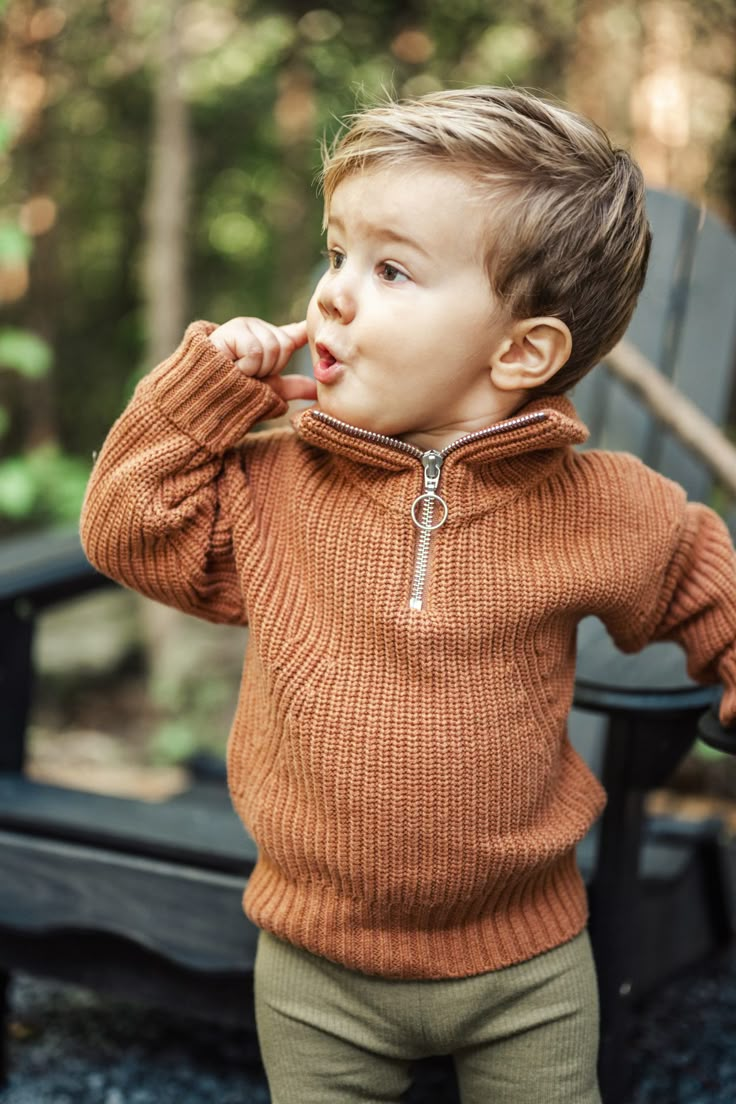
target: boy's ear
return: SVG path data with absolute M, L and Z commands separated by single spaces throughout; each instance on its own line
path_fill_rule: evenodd
M 569 359 L 572 349 L 572 338 L 568 326 L 560 319 L 553 317 L 542 317 L 520 320 L 512 324 L 510 331 L 494 351 L 490 359 L 491 377 L 494 386 L 503 391 L 531 389 L 546 383 Z

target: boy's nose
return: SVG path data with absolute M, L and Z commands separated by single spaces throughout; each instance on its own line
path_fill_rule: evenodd
M 324 317 L 336 319 L 345 323 L 351 321 L 355 315 L 356 305 L 355 297 L 347 285 L 346 281 L 338 279 L 336 273 L 322 281 L 317 290 L 317 302 L 320 310 Z

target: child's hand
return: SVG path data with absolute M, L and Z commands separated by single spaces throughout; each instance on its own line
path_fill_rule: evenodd
M 260 378 L 286 401 L 293 399 L 317 399 L 316 382 L 309 377 L 294 375 L 282 377 L 281 373 L 296 350 L 307 343 L 307 329 L 306 320 L 278 327 L 257 318 L 239 317 L 230 320 L 209 334 L 209 340 L 248 376 Z

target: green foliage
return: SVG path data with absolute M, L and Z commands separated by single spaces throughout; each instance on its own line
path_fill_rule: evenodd
M 31 241 L 27 234 L 16 224 L 9 222 L 0 222 L 0 264 L 10 264 L 27 261 L 31 254 Z
M 151 762 L 155 765 L 170 765 L 177 764 L 186 760 L 199 750 L 199 735 L 195 729 L 192 719 L 188 714 L 162 723 L 158 728 L 152 741 L 150 749 Z
M 80 460 L 63 454 L 56 445 L 48 445 L 0 459 L 0 532 L 11 530 L 27 523 L 43 525 L 71 521 L 77 519 L 86 481 L 86 473 Z M 52 351 L 48 343 L 36 334 L 18 326 L 8 325 L 0 328 L 0 368 L 17 374 L 25 380 L 34 381 L 45 379 L 52 369 Z M 15 218 L 12 222 L 6 214 L 0 221 L 0 269 L 27 265 L 32 255 L 32 239 Z M 7 116 L 0 116 L 0 153 L 7 153 L 15 133 L 15 124 Z M 0 438 L 8 435 L 13 423 L 12 412 L 6 404 L 0 404 Z
M 8 457 L 0 462 L 0 519 L 6 519 L 5 529 L 14 527 L 10 523 L 24 521 L 39 526 L 75 522 L 78 518 L 84 492 L 89 473 L 89 465 L 80 459 L 63 454 L 57 446 L 45 445 L 24 455 Z
M 185 87 L 193 102 L 217 104 L 232 89 L 242 89 L 244 83 L 256 80 L 265 73 L 272 74 L 283 58 L 284 53 L 294 42 L 296 30 L 293 20 L 284 14 L 270 13 L 246 20 L 233 20 L 227 38 L 214 50 L 194 54 L 185 70 Z
M 6 327 L 0 329 L 0 367 L 11 369 L 30 379 L 38 379 L 47 375 L 51 367 L 52 357 L 48 344 L 36 335 L 16 328 Z
M 164 719 L 158 726 L 150 747 L 151 761 L 159 765 L 170 765 L 182 762 L 199 750 L 221 754 L 223 750 L 223 736 L 229 729 L 235 703 L 234 694 L 236 683 L 233 679 L 219 676 L 208 667 L 198 679 L 173 677 L 164 683 L 160 681 L 151 685 L 151 694 L 156 707 L 164 713 Z
M 14 529 L 25 523 L 45 524 L 69 521 L 77 517 L 86 480 L 82 475 L 81 461 L 62 455 L 58 447 L 49 445 L 24 453 L 8 456 L 0 461 L 0 532 Z M 0 328 L 0 369 L 15 373 L 25 380 L 36 381 L 47 378 L 52 368 L 52 352 L 47 342 L 36 334 L 18 326 L 8 325 Z M 0 222 L 0 269 L 27 265 L 32 255 L 32 239 L 16 220 L 12 222 L 6 215 Z M 3 115 L 0 119 L 0 152 L 7 152 L 15 131 L 13 121 Z M 12 410 L 4 402 L 0 407 L 0 437 L 5 438 L 10 432 L 13 422 Z
M 0 115 L 0 156 L 6 153 L 9 147 L 16 130 L 15 125 L 9 117 Z M 2 13 L 2 6 L 3 0 L 0 0 L 0 17 Z

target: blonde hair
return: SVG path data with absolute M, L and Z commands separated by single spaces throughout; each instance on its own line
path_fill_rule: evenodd
M 590 120 L 522 89 L 478 87 L 438 92 L 416 98 L 380 104 L 351 116 L 331 147 L 324 147 L 320 181 L 327 211 L 336 188 L 345 177 L 377 164 L 398 164 L 410 160 L 439 163 L 459 171 L 476 185 L 487 210 L 489 237 L 485 263 L 492 290 L 513 319 L 554 315 L 569 325 L 574 347 L 567 364 L 535 393 L 552 394 L 568 390 L 613 347 L 626 330 L 644 281 L 651 241 L 641 169 L 625 150 L 613 148 L 605 132 Z

